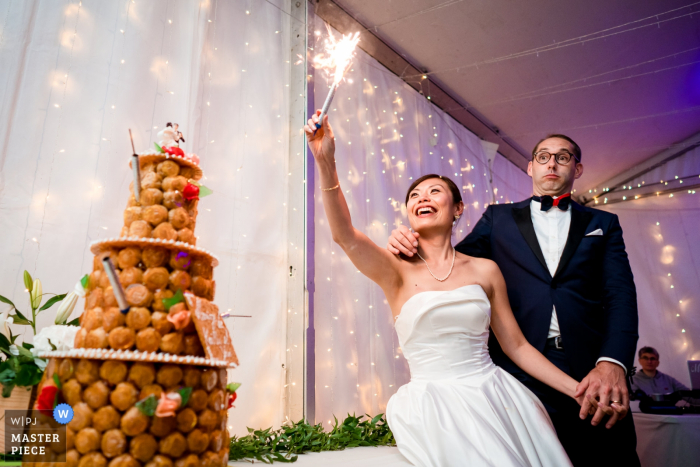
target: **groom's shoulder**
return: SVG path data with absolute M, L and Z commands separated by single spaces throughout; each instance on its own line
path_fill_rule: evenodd
M 576 203 L 575 202 L 575 207 L 583 212 L 587 212 L 592 216 L 600 220 L 610 222 L 618 218 L 617 214 L 612 213 L 607 211 L 592 207 L 586 206 Z
M 488 207 L 494 215 L 506 214 L 510 214 L 514 209 L 521 209 L 529 205 L 530 201 L 530 198 L 514 203 L 492 204 Z

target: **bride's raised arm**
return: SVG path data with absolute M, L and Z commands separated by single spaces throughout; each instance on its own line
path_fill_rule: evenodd
M 316 125 L 320 111 L 319 109 L 308 121 L 304 128 L 309 146 L 313 154 L 319 173 L 319 183 L 321 190 L 324 208 L 328 219 L 333 239 L 345 252 L 358 270 L 375 282 L 390 296 L 401 284 L 401 278 L 398 267 L 400 260 L 385 249 L 378 246 L 363 233 L 353 227 L 349 210 L 341 188 L 336 169 L 334 156 L 335 150 L 335 140 L 332 129 L 328 121 L 328 115 L 324 116 L 322 127 L 316 130 Z
M 484 264 L 484 275 L 487 279 L 491 290 L 487 290 L 491 304 L 492 313 L 491 320 L 491 327 L 506 355 L 523 370 L 538 380 L 563 393 L 573 398 L 578 382 L 558 368 L 531 345 L 524 336 L 514 316 L 509 303 L 505 281 L 501 272 L 496 263 L 489 260 L 482 260 Z M 581 404 L 582 398 L 576 399 Z

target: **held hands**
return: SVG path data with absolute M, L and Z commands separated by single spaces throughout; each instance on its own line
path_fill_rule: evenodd
M 328 115 L 325 115 L 321 127 L 317 129 L 316 125 L 319 121 L 319 116 L 322 110 L 317 110 L 308 121 L 304 128 L 308 144 L 315 159 L 319 162 L 330 162 L 334 161 L 335 145 L 335 140 L 333 132 L 328 119 Z
M 629 395 L 623 368 L 613 362 L 600 362 L 578 385 L 574 397 L 581 405 L 580 418 L 585 419 L 589 414 L 594 414 L 591 424 L 597 426 L 606 414 L 610 417 L 605 426 L 609 429 L 626 416 L 629 410 Z
M 402 253 L 410 258 L 417 252 L 418 240 L 420 235 L 416 232 L 412 232 L 409 228 L 400 224 L 398 228 L 393 230 L 387 244 L 387 248 L 392 254 L 397 255 Z

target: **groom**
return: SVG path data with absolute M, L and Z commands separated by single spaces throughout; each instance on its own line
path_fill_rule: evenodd
M 581 206 L 570 199 L 573 184 L 583 173 L 580 147 L 566 135 L 550 135 L 535 146 L 528 170 L 533 182 L 534 197 L 515 204 L 490 205 L 470 234 L 455 249 L 466 255 L 489 258 L 496 262 L 504 275 L 513 312 L 527 340 L 559 368 L 579 381 L 577 396 L 585 394 L 583 405 L 528 376 L 506 356 L 492 333 L 489 342 L 490 353 L 494 362 L 516 377 L 541 399 L 551 418 L 561 442 L 575 466 L 640 466 L 636 450 L 636 436 L 632 417 L 628 416 L 629 400 L 626 375 L 632 367 L 638 336 L 636 291 L 617 215 Z M 393 231 L 387 248 L 395 254 L 414 255 L 420 236 L 402 226 Z

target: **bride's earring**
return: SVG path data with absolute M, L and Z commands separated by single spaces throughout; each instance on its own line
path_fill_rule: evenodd
M 457 215 L 456 214 L 455 219 L 453 222 L 453 226 L 455 226 L 457 221 L 458 221 L 460 217 L 461 216 Z

